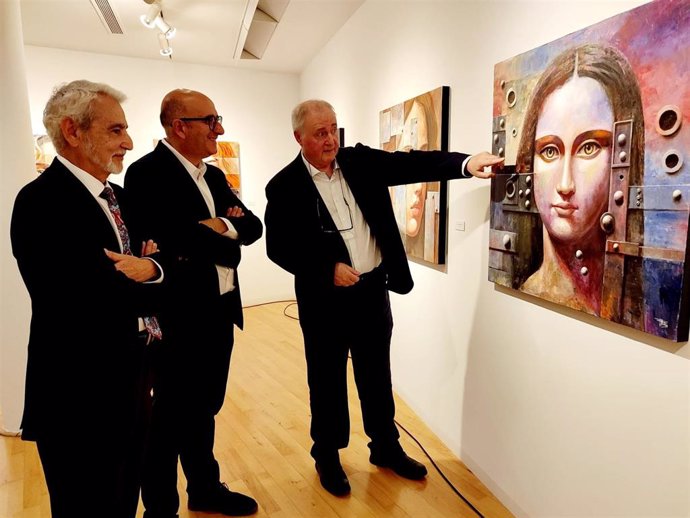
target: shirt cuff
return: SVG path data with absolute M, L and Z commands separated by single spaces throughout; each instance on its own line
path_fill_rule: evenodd
M 467 165 L 469 161 L 471 158 L 471 156 L 469 156 L 463 161 L 461 171 L 463 177 L 469 178 L 473 176 L 468 170 L 467 172 Z
M 157 284 L 162 283 L 164 276 L 164 272 L 162 268 L 159 263 L 152 259 L 148 257 L 143 257 L 141 258 L 146 259 L 154 263 L 158 269 L 159 273 L 159 275 L 155 280 L 145 281 L 144 284 Z
M 225 233 L 222 234 L 222 235 L 230 238 L 235 240 L 239 237 L 238 233 L 236 229 L 228 219 L 223 217 L 218 218 L 221 219 L 226 225 L 228 229 Z

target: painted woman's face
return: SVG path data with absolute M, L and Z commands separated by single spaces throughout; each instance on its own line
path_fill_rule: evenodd
M 600 83 L 591 78 L 575 76 L 561 87 L 550 94 L 543 103 L 536 129 L 534 155 L 534 178 L 535 200 L 544 225 L 553 241 L 570 242 L 587 238 L 598 224 L 601 214 L 606 210 L 608 197 L 611 156 L 612 130 L 614 119 L 612 107 L 607 95 Z
M 427 187 L 427 183 L 406 184 L 406 225 L 405 232 L 409 237 L 414 237 L 419 233 L 421 225 L 422 219 L 424 215 Z
M 405 120 L 403 129 L 398 149 L 406 151 L 415 150 L 428 150 L 429 146 L 428 137 L 427 117 L 423 106 L 419 102 L 414 101 Z M 406 184 L 405 215 L 405 234 L 410 237 L 417 236 L 422 225 L 422 220 L 424 215 L 427 187 L 426 183 Z

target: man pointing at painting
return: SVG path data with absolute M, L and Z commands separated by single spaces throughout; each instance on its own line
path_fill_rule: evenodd
M 365 431 L 370 439 L 370 461 L 377 466 L 390 469 L 400 476 L 414 480 L 423 479 L 427 473 L 425 466 L 406 455 L 398 441 L 399 434 L 394 422 L 395 412 L 390 369 L 390 342 L 393 325 L 388 290 L 403 294 L 412 290 L 413 282 L 391 203 L 388 187 L 394 185 L 472 177 L 491 178 L 504 159 L 483 152 L 473 156 L 453 152 L 419 151 L 389 153 L 360 145 L 340 149 L 335 111 L 328 102 L 310 99 L 295 106 L 292 115 L 293 134 L 302 149 L 296 158 L 273 178 L 265 188 L 268 201 L 265 218 L 268 256 L 277 264 L 295 276 L 295 287 L 306 354 L 311 413 L 312 456 L 323 487 L 333 495 L 344 496 L 350 493 L 350 485 L 340 462 L 339 450 L 348 446 L 349 436 L 346 373 L 348 353 L 352 356 L 355 379 L 361 404 Z

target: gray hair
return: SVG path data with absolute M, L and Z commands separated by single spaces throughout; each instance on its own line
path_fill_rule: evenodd
M 43 123 L 56 151 L 61 152 L 67 145 L 61 130 L 60 124 L 66 118 L 71 118 L 80 129 L 88 129 L 93 119 L 92 102 L 102 95 L 111 97 L 121 104 L 127 97 L 121 92 L 103 83 L 96 83 L 86 80 L 76 80 L 69 83 L 65 83 L 56 87 L 46 105 L 43 114 Z
M 293 109 L 291 118 L 293 131 L 301 130 L 303 126 L 305 118 L 310 112 L 314 111 L 327 110 L 331 112 L 335 115 L 335 111 L 331 104 L 322 100 L 312 99 L 301 102 Z

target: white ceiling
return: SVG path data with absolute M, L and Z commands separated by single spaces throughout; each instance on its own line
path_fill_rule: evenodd
M 162 0 L 164 19 L 178 31 L 170 43 L 174 51 L 172 61 L 218 66 L 239 67 L 263 71 L 300 72 L 360 6 L 364 0 L 290 0 L 261 60 L 235 60 L 234 54 L 247 4 L 257 4 L 249 0 Z M 150 7 L 142 0 L 108 0 L 125 34 L 112 34 L 101 21 L 90 0 L 20 0 L 25 44 L 48 47 L 132 57 L 167 60 L 159 54 L 158 30 L 145 28 L 138 18 Z

